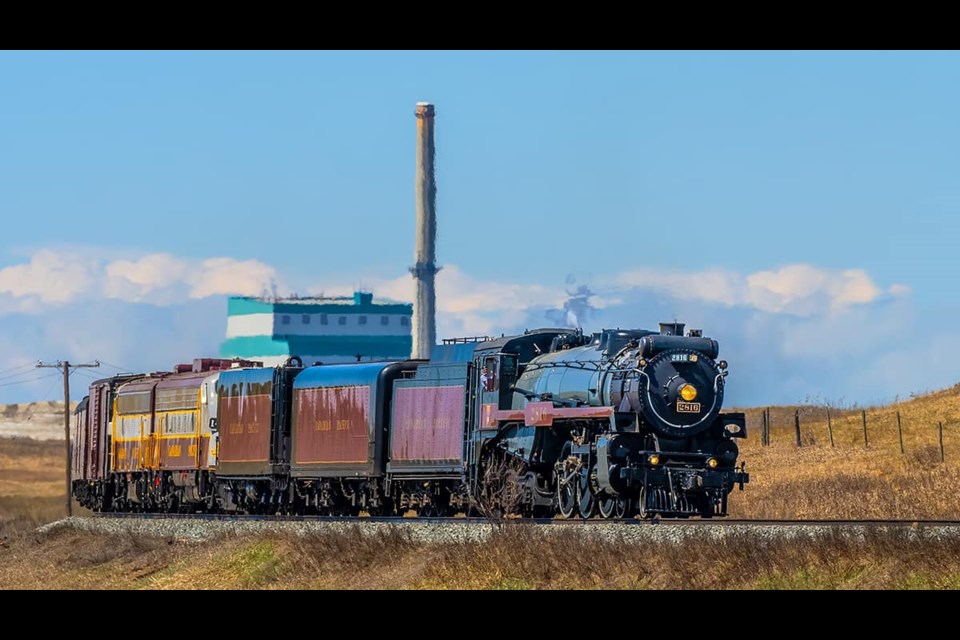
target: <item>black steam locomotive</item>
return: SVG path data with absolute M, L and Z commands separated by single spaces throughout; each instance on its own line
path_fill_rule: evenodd
M 589 337 L 577 332 L 555 335 L 548 349 L 532 356 L 509 387 L 512 396 L 509 409 L 492 411 L 497 431 L 484 445 L 487 461 L 498 456 L 511 467 L 523 489 L 517 496 L 507 495 L 530 513 L 588 518 L 599 512 L 602 517 L 653 516 L 727 515 L 727 496 L 735 484 L 742 488 L 749 475 L 736 466 L 739 449 L 735 440 L 747 436 L 743 413 L 721 414 L 727 363 L 717 360 L 718 344 L 695 330 L 684 336 L 682 323 L 662 323 L 659 333 L 645 330 L 607 330 Z
M 737 439 L 746 437 L 744 414 L 721 413 L 727 364 L 718 358 L 718 343 L 677 323 L 666 323 L 658 331 L 610 329 L 591 335 L 568 329 L 541 329 L 510 337 L 448 340 L 434 349 L 430 360 L 305 366 L 296 358 L 273 370 L 248 361 L 198 360 L 169 372 L 97 380 L 79 409 L 74 454 L 74 495 L 87 507 L 103 511 L 197 511 L 398 516 L 402 515 L 511 514 L 545 517 L 709 517 L 726 515 L 728 493 L 749 480 L 738 459 Z

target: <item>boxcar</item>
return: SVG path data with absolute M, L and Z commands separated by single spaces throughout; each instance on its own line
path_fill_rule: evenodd
M 102 509 L 107 506 L 111 498 L 107 481 L 111 470 L 113 409 L 118 387 L 141 376 L 137 374 L 101 379 L 92 383 L 89 388 L 89 395 L 83 399 L 77 409 L 73 439 L 72 460 L 73 491 L 81 505 L 93 509 Z
M 217 454 L 217 475 L 222 504 L 227 511 L 244 510 L 254 513 L 265 512 L 289 503 L 288 480 L 290 453 L 289 414 L 293 381 L 302 370 L 302 362 L 294 356 L 286 365 L 274 368 L 235 369 L 221 372 L 216 387 L 218 407 L 215 425 L 219 442 Z
M 390 406 L 393 383 L 406 373 L 414 371 L 417 365 L 413 362 L 379 362 L 375 363 L 315 366 L 304 370 L 294 382 L 292 425 L 293 454 L 290 473 L 295 477 L 312 477 L 316 478 L 345 476 L 364 477 L 383 475 L 385 442 L 389 428 Z
M 392 410 L 388 470 L 392 474 L 446 473 L 462 474 L 465 429 L 468 412 L 470 374 L 471 362 L 465 361 L 454 363 L 422 365 L 418 368 L 414 379 L 399 380 L 395 385 Z
M 300 369 L 265 368 L 224 371 L 217 382 L 219 447 L 218 458 L 218 475 L 223 478 L 236 476 L 267 477 L 282 472 L 289 461 L 289 434 L 284 428 L 280 417 L 289 410 L 289 381 Z

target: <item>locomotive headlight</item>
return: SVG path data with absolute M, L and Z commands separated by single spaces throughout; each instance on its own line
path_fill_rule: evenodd
M 716 458 L 715 458 L 710 457 L 707 461 L 707 466 L 713 469 L 717 468 L 718 464 L 718 462 Z
M 660 457 L 656 454 L 651 454 L 648 458 L 649 463 L 654 466 L 658 465 L 660 461 Z
M 696 399 L 698 393 L 696 388 L 691 384 L 687 383 L 682 386 L 679 391 L 680 396 L 682 397 L 684 401 L 690 402 Z

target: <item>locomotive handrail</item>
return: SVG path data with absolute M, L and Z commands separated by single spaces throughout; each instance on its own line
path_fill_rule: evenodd
M 719 387 L 723 382 L 723 378 L 728 375 L 728 371 L 721 371 L 715 378 L 713 390 L 715 394 L 719 392 Z
M 453 344 L 458 344 L 479 343 L 492 341 L 496 339 L 490 336 L 469 336 L 467 337 L 446 338 L 442 340 L 442 344 L 446 345 Z
M 542 368 L 570 368 L 580 370 L 615 372 L 628 372 L 636 370 L 632 367 L 622 368 L 605 368 L 603 365 L 611 361 L 578 361 L 576 362 L 562 362 L 532 363 L 527 365 L 526 371 L 535 370 Z
M 579 400 L 572 398 L 555 398 L 552 393 L 543 393 L 539 394 L 534 392 L 511 385 L 510 389 L 516 393 L 522 394 L 528 401 L 533 400 L 547 401 L 565 406 L 572 407 L 582 406 Z
M 587 370 L 589 365 L 597 370 L 600 370 L 605 361 L 577 361 L 575 362 L 558 362 L 536 363 L 531 363 L 527 365 L 527 370 L 543 368 L 560 368 L 558 367 L 580 369 Z
M 522 395 L 528 400 L 539 398 L 539 394 L 533 392 L 516 386 L 517 385 L 510 385 L 510 389 L 516 393 L 520 393 Z

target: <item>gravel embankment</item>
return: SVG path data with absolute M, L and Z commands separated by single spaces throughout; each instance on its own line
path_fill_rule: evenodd
M 280 521 L 251 520 L 247 521 L 186 519 L 173 517 L 144 519 L 100 517 L 71 517 L 54 522 L 37 529 L 42 533 L 67 528 L 106 534 L 164 537 L 183 542 L 199 542 L 219 536 L 251 536 L 269 534 L 305 535 L 329 533 L 373 534 L 397 530 L 415 542 L 456 543 L 483 541 L 498 529 L 498 525 L 482 521 L 446 522 L 401 521 L 391 522 Z M 960 539 L 960 527 L 934 524 L 909 525 L 853 524 L 836 525 L 818 524 L 726 524 L 722 523 L 696 524 L 625 524 L 621 523 L 577 524 L 539 524 L 518 522 L 501 525 L 507 527 L 529 527 L 544 535 L 554 535 L 574 528 L 584 535 L 631 544 L 660 543 L 679 543 L 696 539 L 722 540 L 744 537 L 756 542 L 804 538 L 815 539 L 838 535 L 862 540 L 873 532 L 883 533 L 901 531 L 913 539 L 941 540 Z

